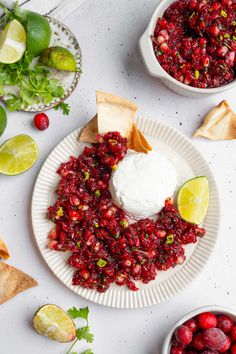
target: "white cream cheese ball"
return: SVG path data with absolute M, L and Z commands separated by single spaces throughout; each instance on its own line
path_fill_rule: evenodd
M 131 218 L 140 219 L 153 216 L 162 209 L 167 198 L 173 196 L 177 185 L 177 178 L 175 168 L 169 159 L 162 154 L 153 152 L 147 154 L 134 152 L 133 151 L 127 153 L 123 160 L 119 164 L 117 170 L 113 172 L 110 181 L 109 189 L 115 204 L 124 210 Z

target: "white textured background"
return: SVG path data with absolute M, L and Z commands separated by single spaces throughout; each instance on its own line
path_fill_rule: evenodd
M 139 107 L 139 114 L 165 122 L 179 129 L 189 137 L 200 122 L 205 113 L 222 99 L 227 99 L 236 112 L 235 90 L 225 94 L 197 100 L 179 96 L 171 92 L 157 79 L 148 76 L 141 61 L 137 46 L 138 39 L 144 30 L 155 7 L 156 0 L 141 1 L 137 0 L 89 0 L 64 21 L 76 35 L 82 48 L 84 63 L 84 73 L 77 89 L 69 100 L 72 111 L 70 117 L 65 117 L 53 110 L 48 112 L 50 119 L 50 128 L 44 132 L 39 132 L 32 127 L 33 114 L 13 113 L 8 115 L 9 119 L 7 129 L 0 143 L 12 136 L 22 133 L 30 134 L 37 141 L 40 151 L 39 161 L 28 173 L 15 177 L 0 176 L 0 233 L 4 234 L 11 250 L 12 256 L 9 263 L 29 273 L 37 279 L 40 286 L 23 293 L 0 307 L 0 354 L 64 354 L 69 347 L 51 342 L 35 333 L 31 326 L 32 315 L 39 306 L 46 303 L 55 303 L 66 309 L 72 306 L 89 306 L 91 312 L 90 321 L 95 340 L 92 346 L 95 354 L 159 354 L 163 338 L 167 330 L 176 320 L 194 307 L 209 304 L 219 304 L 236 308 L 236 219 L 235 215 L 236 171 L 236 141 L 222 142 L 212 142 L 195 138 L 194 143 L 205 156 L 212 168 L 217 180 L 220 192 L 222 205 L 220 238 L 214 253 L 207 267 L 197 280 L 181 294 L 166 303 L 150 308 L 129 311 L 105 308 L 85 301 L 63 286 L 51 273 L 39 254 L 33 239 L 30 216 L 30 204 L 33 185 L 41 165 L 53 147 L 66 135 L 86 122 L 95 113 L 95 88 L 122 95 L 135 101 Z M 82 342 L 79 352 L 88 346 Z

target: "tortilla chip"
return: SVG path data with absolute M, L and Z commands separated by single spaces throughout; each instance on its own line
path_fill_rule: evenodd
M 236 139 L 236 115 L 231 109 L 227 101 L 223 100 L 206 115 L 202 124 L 194 133 L 192 136 L 197 137 L 201 136 L 213 140 L 229 140 Z
M 1 304 L 7 301 L 12 298 L 17 294 L 26 290 L 30 288 L 38 285 L 38 283 L 32 278 L 26 274 L 19 270 L 11 266 L 4 263 L 0 263 L 0 304 Z
M 98 128 L 98 124 L 97 115 L 94 116 L 83 128 L 80 133 L 78 139 L 78 141 L 92 143 L 96 143 L 97 141 Z
M 152 149 L 152 148 L 149 144 L 142 132 L 139 130 L 138 129 L 140 140 L 143 146 L 149 151 L 153 150 Z
M 10 256 L 8 248 L 5 242 L 0 238 L 0 258 L 5 259 L 3 260 L 7 260 Z
M 134 116 L 137 110 L 137 106 L 133 103 L 121 97 L 117 96 L 107 93 L 96 91 L 97 110 L 98 122 L 98 134 L 105 134 L 111 131 L 117 131 L 124 137 L 129 138 L 132 130 Z
M 140 135 L 139 130 L 135 124 L 133 124 L 133 127 L 131 140 L 128 145 L 129 148 L 134 150 L 138 152 L 142 152 L 147 154 L 149 150 L 143 145 L 141 139 Z

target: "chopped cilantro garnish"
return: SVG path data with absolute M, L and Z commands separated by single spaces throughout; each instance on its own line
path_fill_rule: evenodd
M 224 38 L 230 38 L 230 34 L 226 33 L 225 35 L 224 33 Z
M 195 14 L 195 12 L 194 12 L 190 15 L 189 19 L 192 19 Z
M 122 220 L 124 221 L 120 221 L 120 225 L 124 227 L 125 228 L 126 228 L 130 225 L 129 224 L 127 220 Z
M 70 107 L 68 103 L 62 102 L 60 103 L 53 108 L 56 110 L 57 110 L 61 109 L 63 113 L 63 115 L 69 115 L 70 111 Z
M 114 238 L 115 237 L 117 240 L 120 236 L 120 235 L 119 233 L 115 234 Z
M 147 239 L 149 238 L 149 234 L 146 233 L 145 236 L 146 240 Z
M 106 261 L 100 258 L 97 262 L 97 265 L 101 268 L 105 267 L 107 263 Z
M 94 227 L 99 228 L 99 224 L 95 222 L 94 225 Z
M 81 241 L 78 241 L 77 243 L 77 247 L 80 248 L 81 244 Z
M 145 264 L 146 260 L 144 258 L 140 263 L 141 265 Z
M 169 234 L 166 238 L 166 244 L 172 244 L 174 241 L 174 236 L 172 233 L 170 236 Z

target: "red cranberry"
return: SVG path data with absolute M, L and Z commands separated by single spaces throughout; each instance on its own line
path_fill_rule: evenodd
M 48 128 L 49 124 L 49 120 L 48 116 L 44 113 L 39 113 L 35 115 L 34 120 L 34 124 L 36 128 L 42 131 Z
M 172 345 L 171 347 L 170 354 L 185 354 L 185 350 L 182 348 Z
M 226 342 L 226 337 L 223 331 L 222 331 L 218 328 L 210 328 L 203 331 L 203 339 L 205 343 L 205 344 L 209 349 L 216 350 L 221 350 L 224 346 Z
M 232 320 L 229 316 L 225 315 L 219 315 L 217 318 L 217 327 L 221 329 L 224 333 L 226 333 L 230 332 L 233 326 L 233 322 Z
M 198 328 L 198 324 L 196 319 L 192 318 L 193 319 L 190 319 L 183 324 L 188 327 L 189 327 L 192 332 L 193 333 L 197 332 Z
M 216 327 L 217 323 L 217 319 L 215 315 L 209 312 L 204 312 L 206 313 L 202 313 L 197 316 L 198 321 L 200 328 L 205 329 L 213 328 Z
M 221 350 L 219 350 L 220 353 L 224 353 L 230 348 L 231 342 L 229 337 L 227 336 L 226 335 L 226 340 L 225 344 Z
M 232 342 L 236 341 L 236 324 L 234 324 L 231 330 L 231 338 Z
M 192 333 L 188 326 L 182 325 L 175 330 L 175 337 L 178 343 L 182 344 L 182 345 L 186 346 L 191 343 L 192 339 Z
M 197 350 L 202 351 L 205 347 L 205 343 L 203 339 L 202 333 L 197 333 L 197 334 L 193 336 L 192 342 L 192 346 Z
M 234 344 L 232 345 L 230 350 L 231 354 L 236 354 L 236 344 Z

